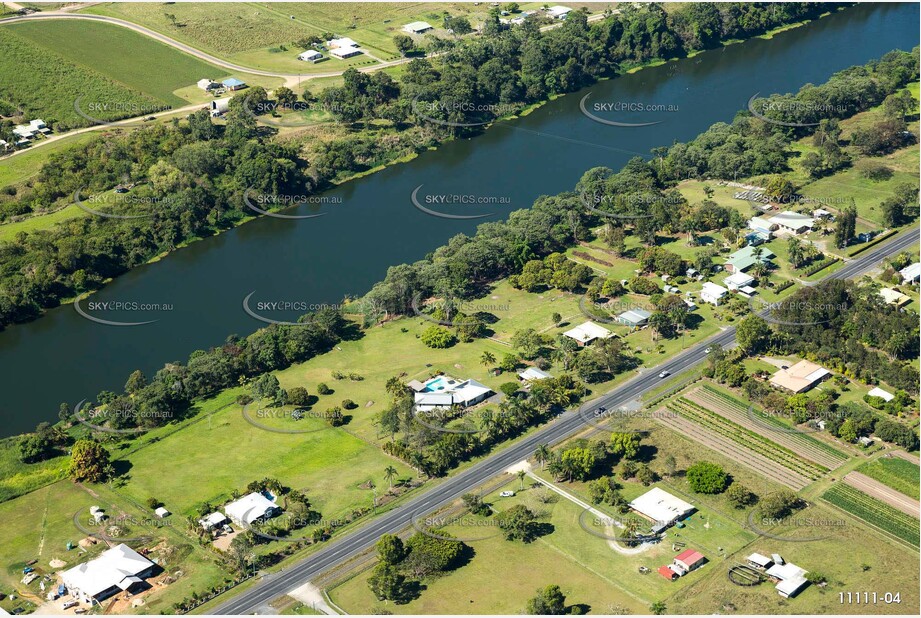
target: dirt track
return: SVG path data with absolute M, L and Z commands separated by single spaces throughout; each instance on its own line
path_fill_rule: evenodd
M 921 509 L 919 502 L 859 472 L 851 472 L 843 478 L 845 483 L 911 516 L 918 517 Z

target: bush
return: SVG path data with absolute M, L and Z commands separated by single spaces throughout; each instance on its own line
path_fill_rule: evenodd
M 332 393 L 332 389 L 330 389 L 326 383 L 319 383 L 317 386 L 317 390 L 318 394 L 323 395 L 328 395 Z
M 358 407 L 356 403 L 352 400 L 350 399 L 346 399 L 342 401 L 342 408 L 346 410 L 350 410 L 354 409 Z
M 326 410 L 325 416 L 326 420 L 332 427 L 336 427 L 340 426 L 344 424 L 344 417 L 341 409 L 339 406 L 335 406 Z
M 507 382 L 499 385 L 499 390 L 509 398 L 513 397 L 519 390 L 519 385 L 515 382 Z
M 149 497 L 145 502 L 145 503 L 149 509 L 154 510 L 160 507 L 163 504 L 159 500 L 153 497 Z
M 728 475 L 719 465 L 710 462 L 700 461 L 689 467 L 686 472 L 686 477 L 692 490 L 697 493 L 714 494 L 722 493 L 726 488 L 729 480 Z
M 428 347 L 438 349 L 448 348 L 456 343 L 456 337 L 446 328 L 434 325 L 427 328 L 421 335 L 421 341 Z
M 288 403 L 299 406 L 307 405 L 309 398 L 309 394 L 306 388 L 302 387 L 293 387 L 288 392 Z

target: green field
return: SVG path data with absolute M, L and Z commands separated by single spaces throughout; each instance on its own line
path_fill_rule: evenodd
M 856 470 L 896 490 L 917 500 L 921 495 L 919 491 L 919 482 L 921 482 L 921 469 L 919 465 L 898 457 L 883 457 L 862 465 Z
M 56 20 L 37 22 L 26 22 L 9 26 L 15 34 L 67 59 L 88 68 L 119 84 L 173 106 L 181 106 L 189 102 L 173 94 L 175 90 L 193 84 L 203 77 L 219 80 L 228 76 L 227 71 L 124 27 L 98 22 L 79 20 Z
M 852 487 L 840 483 L 833 486 L 822 495 L 823 499 L 852 514 L 856 517 L 917 547 L 919 546 L 919 520 L 904 513 Z
M 19 460 L 18 438 L 13 437 L 0 440 L 0 503 L 29 492 L 61 479 L 65 477 L 69 459 L 65 456 L 56 457 L 42 462 L 31 464 L 24 464 Z

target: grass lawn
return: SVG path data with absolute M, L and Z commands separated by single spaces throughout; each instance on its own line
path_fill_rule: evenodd
M 298 422 L 315 423 L 320 432 L 292 434 L 278 433 L 251 425 L 244 417 L 240 405 L 223 406 L 243 390 L 224 392 L 218 399 L 204 403 L 200 419 L 180 431 L 124 456 L 130 467 L 130 479 L 122 491 L 136 501 L 142 502 L 151 496 L 161 500 L 171 512 L 185 516 L 194 514 L 197 507 L 206 502 L 218 506 L 229 500 L 232 490 L 242 491 L 249 482 L 267 477 L 277 478 L 286 485 L 306 492 L 314 507 L 327 518 L 342 516 L 359 506 L 371 506 L 372 492 L 358 486 L 372 478 L 379 488 L 387 487 L 383 470 L 392 464 L 403 477 L 411 475 L 408 467 L 386 456 L 374 445 L 370 445 L 341 428 L 326 428 L 320 419 L 309 419 Z M 248 409 L 251 418 L 257 418 L 258 403 Z
M 71 20 L 53 20 L 41 22 L 25 22 L 11 27 L 16 34 L 98 73 L 135 91 L 142 92 L 168 104 L 176 106 L 186 104 L 185 100 L 173 95 L 175 90 L 195 83 L 204 76 L 219 80 L 228 77 L 227 71 L 124 27 L 98 22 Z
M 3 564 L 0 570 L 0 587 L 6 594 L 13 591 L 35 602 L 41 601 L 38 579 L 27 586 L 20 583 L 24 564 L 37 559 L 33 567 L 38 573 L 53 575 L 56 570 L 48 564 L 53 559 L 63 560 L 70 567 L 90 559 L 105 549 L 105 543 L 100 542 L 86 549 L 67 549 L 67 542 L 76 543 L 86 535 L 74 525 L 74 513 L 82 513 L 81 520 L 87 520 L 89 506 L 101 506 L 112 518 L 125 515 L 134 523 L 123 527 L 120 536 L 151 535 L 154 539 L 145 543 L 129 542 L 136 550 L 140 547 L 170 546 L 175 550 L 166 555 L 155 552 L 162 567 L 173 575 L 177 569 L 183 573 L 167 587 L 158 586 L 143 596 L 148 610 L 156 613 L 168 610 L 172 604 L 191 592 L 221 582 L 226 575 L 213 562 L 213 557 L 167 525 L 157 531 L 147 525 L 150 515 L 126 501 L 106 486 L 93 486 L 88 490 L 67 481 L 61 481 L 0 505 L 0 517 L 5 522 L 0 530 Z
M 14 437 L 0 440 L 0 502 L 26 493 L 65 477 L 69 459 L 64 455 L 38 463 L 30 464 L 24 464 L 19 460 L 18 438 Z

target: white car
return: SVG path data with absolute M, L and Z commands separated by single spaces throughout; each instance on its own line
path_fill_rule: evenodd
M 663 371 L 659 374 L 659 378 L 662 379 L 667 377 L 671 374 L 670 373 L 669 371 Z
M 516 492 L 508 490 L 500 492 L 499 496 L 502 497 L 512 497 L 516 494 L 515 493 Z
M 712 351 L 712 347 L 707 347 L 705 350 L 705 354 L 710 354 Z

